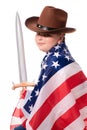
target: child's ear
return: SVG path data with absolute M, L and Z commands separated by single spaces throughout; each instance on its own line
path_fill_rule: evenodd
M 60 34 L 58 41 L 58 43 L 61 43 L 64 39 L 65 34 Z
M 60 40 L 63 41 L 65 34 L 61 34 L 60 36 Z

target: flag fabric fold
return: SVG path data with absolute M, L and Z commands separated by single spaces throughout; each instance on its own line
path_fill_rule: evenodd
M 40 76 L 38 80 L 38 82 L 34 89 L 32 91 L 30 95 L 29 94 L 25 95 L 25 99 L 22 105 L 21 109 L 27 120 L 26 121 L 26 130 L 87 130 L 87 79 L 78 63 L 74 60 L 69 51 L 65 43 L 61 43 L 54 46 L 45 56 L 41 65 L 41 71 Z
M 27 119 L 22 111 L 22 106 L 23 106 L 23 103 L 25 99 L 25 96 L 30 93 L 29 90 L 24 90 L 23 93 L 21 95 L 16 107 L 15 107 L 14 112 L 13 111 L 12 118 L 11 117 L 10 130 L 16 130 L 16 127 L 17 129 L 22 130 L 23 128 L 26 128 L 26 120 Z M 22 127 L 24 127 L 22 128 Z M 18 127 L 18 128 L 17 127 Z

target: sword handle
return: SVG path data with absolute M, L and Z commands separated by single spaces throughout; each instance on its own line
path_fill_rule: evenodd
M 34 87 L 35 85 L 35 83 L 33 82 L 22 82 L 18 84 L 14 84 L 13 82 L 12 90 L 16 90 L 14 89 L 22 87 L 22 89 L 25 89 L 27 87 Z

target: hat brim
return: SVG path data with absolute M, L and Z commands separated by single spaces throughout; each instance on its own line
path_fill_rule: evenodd
M 26 19 L 25 23 L 26 27 L 35 32 L 49 33 L 71 33 L 75 31 L 77 30 L 74 28 L 64 27 L 66 28 L 61 28 L 50 30 L 44 30 L 38 27 L 37 26 L 39 17 L 31 17 L 27 19 Z

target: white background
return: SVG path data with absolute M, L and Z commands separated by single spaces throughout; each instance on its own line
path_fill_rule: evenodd
M 28 81 L 32 81 L 37 79 L 39 73 L 40 65 L 42 59 L 44 54 L 38 50 L 38 49 L 35 44 L 34 37 L 35 33 L 27 29 L 24 24 L 26 18 L 33 16 L 39 16 L 44 6 L 49 5 L 55 6 L 56 7 L 61 8 L 67 11 L 69 16 L 68 17 L 67 27 L 74 27 L 78 30 L 74 33 L 66 35 L 66 42 L 72 54 L 72 55 L 80 65 L 87 76 L 87 57 L 86 59 L 87 53 L 87 17 L 86 13 L 87 11 L 86 0 L 30 0 L 3 0 L 0 4 L 0 130 L 2 129 L 5 130 L 9 130 L 10 122 L 12 113 L 17 103 L 19 96 L 20 89 L 18 89 L 14 91 L 10 88 L 12 88 L 12 82 L 19 83 L 18 63 L 17 58 L 16 38 L 15 33 L 15 20 L 16 12 L 18 11 L 21 20 L 23 33 L 24 39 L 25 50 L 26 60 L 27 69 L 28 77 Z

